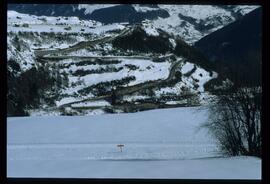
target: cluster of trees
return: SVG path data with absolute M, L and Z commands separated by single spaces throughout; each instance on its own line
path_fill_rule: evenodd
M 126 50 L 132 50 L 140 52 L 149 53 L 147 52 L 156 53 L 160 53 L 164 54 L 167 52 L 172 50 L 171 48 L 171 44 L 169 40 L 168 35 L 165 34 L 161 36 L 153 36 L 147 35 L 147 33 L 140 27 L 138 27 L 134 29 L 133 33 L 123 37 L 118 37 L 114 39 L 112 43 L 114 47 L 120 48 Z M 162 34 L 164 33 L 159 33 Z
M 261 116 L 262 118 L 261 99 L 262 91 L 261 87 L 252 87 L 238 86 L 234 85 L 229 88 L 224 89 L 219 91 L 219 94 L 214 98 L 210 107 L 210 120 L 203 126 L 207 127 L 220 144 L 221 149 L 226 153 L 233 156 L 238 155 L 245 155 L 256 156 L 261 157 L 261 147 L 262 143 L 261 130 Z
M 125 64 L 124 66 L 130 70 L 136 70 L 140 68 L 136 65 L 130 64 Z
M 7 73 L 7 83 L 8 87 L 7 96 L 7 116 L 21 116 L 28 115 L 27 109 L 35 108 L 39 107 L 43 102 L 47 103 L 51 105 L 54 104 L 53 98 L 46 95 L 46 92 L 51 91 L 54 95 L 56 97 L 59 88 L 67 84 L 67 78 L 62 76 L 57 73 L 52 73 L 47 67 L 42 66 L 38 67 L 34 67 L 22 73 L 17 77 L 12 71 L 8 70 Z M 18 65 L 14 65 L 15 61 L 12 62 L 8 61 L 8 63 L 13 63 L 14 66 L 10 66 L 13 68 L 16 67 L 16 68 L 20 67 Z
M 78 91 L 80 94 L 85 95 L 89 94 L 90 92 L 95 95 L 97 96 L 108 95 L 106 94 L 111 94 L 111 90 L 114 86 L 118 86 L 118 88 L 121 88 L 121 86 L 125 85 L 136 79 L 136 77 L 134 76 L 130 76 L 117 80 L 108 81 L 104 82 L 101 82 L 97 84 L 89 86 Z
M 215 69 L 215 65 L 214 63 L 209 61 L 210 60 L 201 53 L 203 52 L 201 52 L 193 47 L 193 46 L 188 45 L 188 44 L 179 38 L 177 38 L 176 41 L 176 46 L 172 52 L 176 55 L 179 56 L 183 57 L 196 64 L 200 66 L 206 70 L 210 72 Z
M 119 60 L 111 60 L 105 61 L 101 59 L 97 59 L 93 60 L 85 60 L 78 62 L 72 63 L 69 65 L 66 66 L 68 67 L 72 64 L 77 65 L 75 66 L 80 66 L 95 65 L 105 65 L 114 64 L 118 64 L 122 62 Z
M 97 69 L 89 70 L 80 69 L 75 71 L 75 72 L 72 73 L 72 75 L 77 76 L 83 76 L 91 74 L 99 74 L 109 72 L 118 72 L 124 68 L 122 67 L 117 67 L 119 68 L 114 67 L 110 67 L 108 64 L 105 68 L 101 68 Z

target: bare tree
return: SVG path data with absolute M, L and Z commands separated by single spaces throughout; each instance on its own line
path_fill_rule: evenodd
M 219 95 L 214 98 L 210 107 L 210 116 L 209 120 L 205 125 L 216 138 L 219 143 L 222 150 L 228 154 L 233 155 L 246 155 L 257 156 L 261 157 L 261 142 L 262 144 L 261 135 L 261 87 L 233 87 L 229 89 L 222 90 Z

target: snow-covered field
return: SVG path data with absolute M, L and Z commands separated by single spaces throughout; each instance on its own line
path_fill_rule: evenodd
M 88 86 L 96 84 L 100 82 L 116 80 L 118 79 L 119 80 L 125 77 L 130 76 L 135 76 L 136 80 L 129 83 L 129 85 L 133 85 L 148 81 L 151 81 L 161 79 L 165 79 L 168 77 L 171 64 L 167 62 L 161 63 L 155 63 L 150 60 L 140 59 L 123 59 L 125 60 L 121 60 L 120 59 L 121 63 L 113 66 L 117 67 L 115 68 L 124 67 L 124 65 L 132 64 L 140 68 L 137 70 L 132 71 L 126 67 L 122 70 L 118 72 L 111 72 L 113 73 L 108 72 L 100 74 L 94 74 L 88 75 L 81 77 L 71 77 L 68 79 L 72 82 L 76 82 L 80 79 L 79 78 L 85 82 L 86 86 Z M 65 68 L 66 71 L 71 70 L 75 71 L 73 70 L 84 69 L 84 70 L 91 69 L 95 69 L 96 65 L 91 65 L 78 67 L 73 65 L 71 65 L 71 69 L 69 68 Z
M 206 109 L 195 107 L 166 109 L 146 111 L 137 113 L 115 114 L 109 114 L 90 116 L 57 116 L 15 117 L 7 119 L 7 173 L 8 177 L 47 177 L 60 178 L 64 177 L 71 178 L 171 178 L 194 179 L 198 178 L 235 179 L 261 179 L 261 160 L 253 157 L 222 157 L 215 142 L 209 135 L 207 131 L 199 128 L 201 124 L 207 120 L 208 113 Z M 117 146 L 119 144 L 124 144 L 122 153 Z
M 77 17 L 65 17 L 43 16 L 38 16 L 19 13 L 15 11 L 8 11 L 8 17 L 7 21 L 8 25 L 8 32 L 37 32 L 70 33 L 86 33 L 101 34 L 107 31 L 118 29 L 120 30 L 124 28 L 124 26 L 119 24 L 102 25 L 102 23 L 92 20 L 81 20 Z

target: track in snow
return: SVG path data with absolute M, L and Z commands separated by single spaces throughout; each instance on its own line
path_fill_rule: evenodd
M 105 143 L 63 144 L 8 144 L 8 159 L 11 160 L 132 160 L 136 161 L 141 160 L 172 160 L 191 159 L 195 159 L 209 157 L 216 157 L 220 156 L 216 145 L 212 144 L 192 144 L 170 143 L 121 143 L 125 145 L 122 153 L 116 145 L 120 143 L 108 143 L 104 142 Z

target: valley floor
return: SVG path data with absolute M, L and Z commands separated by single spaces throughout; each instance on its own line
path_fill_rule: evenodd
M 253 157 L 237 157 L 233 158 L 212 158 L 188 160 L 121 160 L 123 161 L 107 160 L 102 161 L 100 160 L 15 160 L 8 160 L 8 177 L 20 177 L 65 178 L 134 178 L 157 179 L 261 179 L 261 160 Z
M 261 160 L 254 157 L 222 157 L 215 142 L 206 130 L 198 127 L 207 120 L 208 113 L 206 108 L 192 107 L 183 107 L 185 108 L 164 109 L 154 110 L 135 113 L 117 114 L 110 114 L 90 116 L 66 116 L 16 117 L 7 119 L 7 173 L 8 177 L 28 177 L 79 178 L 155 178 L 196 179 L 261 179 Z M 122 153 L 117 145 L 124 144 Z

